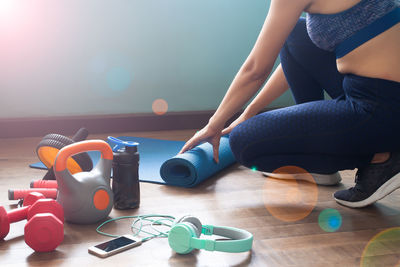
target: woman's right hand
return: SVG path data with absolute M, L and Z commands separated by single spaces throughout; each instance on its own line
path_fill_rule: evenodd
M 236 120 L 232 122 L 229 126 L 222 130 L 221 135 L 224 135 L 228 134 L 238 125 L 253 116 L 249 116 L 244 113 L 242 113 Z
M 213 149 L 213 157 L 215 162 L 218 163 L 219 161 L 219 147 L 221 135 L 221 132 L 222 128 L 215 128 L 209 125 L 209 124 L 204 127 L 204 128 L 197 132 L 196 133 L 192 138 L 187 141 L 181 150 L 178 154 L 184 153 L 185 152 L 195 147 L 201 143 L 206 142 L 210 143 L 212 145 Z

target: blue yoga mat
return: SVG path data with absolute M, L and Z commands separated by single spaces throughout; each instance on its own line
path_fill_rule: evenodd
M 212 146 L 208 143 L 204 143 L 182 154 L 178 155 L 177 154 L 185 143 L 184 141 L 176 141 L 137 137 L 122 136 L 117 138 L 126 141 L 133 141 L 139 143 L 138 149 L 140 157 L 139 170 L 139 177 L 140 181 L 160 184 L 164 184 L 185 187 L 192 187 L 211 177 L 216 173 L 235 163 L 235 159 L 229 147 L 229 138 L 226 136 L 222 137 L 220 142 L 219 159 L 220 163 L 216 164 L 213 159 L 213 155 Z M 100 152 L 96 151 L 89 151 L 88 153 L 93 162 L 94 167 L 100 158 Z M 29 166 L 33 168 L 47 169 L 40 161 Z

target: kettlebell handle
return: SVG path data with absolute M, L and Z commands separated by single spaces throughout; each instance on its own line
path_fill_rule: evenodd
M 111 148 L 108 143 L 102 140 L 87 140 L 85 141 L 80 141 L 64 147 L 58 152 L 55 162 L 54 167 L 56 172 L 64 171 L 67 166 L 67 161 L 69 157 L 82 152 L 91 151 L 101 151 L 101 158 L 109 160 L 113 160 L 113 153 Z

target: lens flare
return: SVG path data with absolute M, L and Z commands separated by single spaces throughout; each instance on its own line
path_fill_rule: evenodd
M 168 108 L 168 102 L 163 99 L 155 99 L 152 104 L 152 108 L 153 112 L 157 115 L 163 115 L 167 112 Z
M 282 221 L 289 222 L 293 222 L 301 220 L 308 216 L 312 211 L 316 205 L 318 198 L 318 189 L 314 179 L 307 171 L 299 167 L 293 166 L 284 166 L 274 171 L 273 174 L 279 174 L 280 177 L 285 177 L 282 179 L 278 179 L 270 177 L 266 178 L 263 188 L 263 200 L 266 208 L 272 216 Z M 307 181 L 299 181 L 294 178 L 293 174 L 299 175 L 300 174 L 306 176 L 303 178 Z
M 393 227 L 395 228 L 390 228 L 383 231 L 374 236 L 368 243 L 365 248 L 362 255 L 360 265 L 361 267 L 378 266 L 399 266 L 400 262 L 398 262 L 400 255 L 400 227 Z
M 338 211 L 334 209 L 325 209 L 319 214 L 318 221 L 319 225 L 321 229 L 327 232 L 334 232 L 338 230 L 341 227 L 342 223 L 342 217 Z
M 106 72 L 108 63 L 106 58 L 104 56 L 98 55 L 97 55 L 90 60 L 88 66 L 90 72 L 94 74 L 102 74 Z
M 254 173 L 255 172 L 257 171 L 257 167 L 256 166 L 252 166 L 251 169 Z
M 121 91 L 126 90 L 130 85 L 132 80 L 129 71 L 124 68 L 120 67 L 113 67 L 107 72 L 106 77 L 108 87 L 114 91 L 118 92 Z
M 11 18 L 14 14 L 15 11 L 16 13 L 17 6 L 19 1 L 11 0 L 1 0 L 0 3 L 0 21 L 3 22 L 7 19 Z

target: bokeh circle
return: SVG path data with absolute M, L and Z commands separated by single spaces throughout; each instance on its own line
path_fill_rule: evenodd
M 114 67 L 109 70 L 108 71 L 106 75 L 107 84 L 109 88 L 116 92 L 123 91 L 127 89 L 130 86 L 132 79 L 130 72 L 126 69 L 122 67 Z
M 375 235 L 368 243 L 364 249 L 361 259 L 360 265 L 361 267 L 382 266 L 399 266 L 400 262 L 398 261 L 400 256 L 400 227 L 394 227 L 385 230 Z
M 272 174 L 279 174 L 280 178 L 278 179 L 270 177 L 266 178 L 263 188 L 263 201 L 266 208 L 271 215 L 282 221 L 289 222 L 293 222 L 301 220 L 307 217 L 315 207 L 318 200 L 318 188 L 312 175 L 302 168 L 295 166 L 286 166 L 276 169 Z M 295 179 L 294 174 L 298 177 L 301 175 L 301 179 Z
M 320 228 L 326 232 L 334 232 L 338 230 L 341 227 L 342 223 L 342 217 L 340 213 L 337 210 L 329 208 L 324 210 L 319 214 L 318 221 Z
M 154 100 L 152 104 L 152 108 L 153 112 L 157 115 L 164 115 L 168 110 L 168 104 L 166 100 L 160 98 L 155 100 Z

